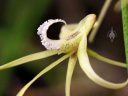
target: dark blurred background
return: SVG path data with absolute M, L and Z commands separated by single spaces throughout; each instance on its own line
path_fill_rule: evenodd
M 68 23 L 76 23 L 80 21 L 84 17 L 88 14 L 93 13 L 98 16 L 102 7 L 104 0 L 0 0 L 0 63 L 1 65 L 8 62 L 23 56 L 33 53 L 45 50 L 45 49 L 41 44 L 39 36 L 37 36 L 37 28 L 45 21 L 49 19 L 59 18 L 63 19 Z M 118 0 L 113 0 L 113 1 L 96 36 L 94 43 L 88 43 L 88 47 L 94 50 L 98 53 L 106 57 L 123 62 L 125 62 L 125 58 L 123 38 L 122 24 L 121 15 L 121 11 L 114 11 L 114 7 L 117 1 Z M 53 56 L 55 57 L 50 57 L 46 59 L 32 62 L 13 68 L 5 70 L 0 72 L 0 96 L 15 96 L 17 92 L 39 72 L 49 64 L 58 58 L 60 56 Z M 65 81 L 67 66 L 67 62 L 64 62 L 43 76 L 34 83 L 27 91 L 24 96 L 65 96 L 64 89 L 65 85 Z M 87 78 L 80 68 L 77 63 L 73 77 L 71 89 L 71 96 L 127 96 L 128 91 L 128 87 L 118 90 L 110 90 L 99 86 Z M 90 57 L 90 61 L 94 69 L 99 75 L 107 80 L 115 82 L 123 82 L 127 77 L 125 69 L 116 67 L 97 60 Z M 53 37 L 57 38 L 60 28 L 60 24 L 55 24 L 52 29 L 52 35 L 49 37 Z M 112 27 L 116 33 L 116 36 L 113 42 L 107 37 L 108 31 L 109 33 Z

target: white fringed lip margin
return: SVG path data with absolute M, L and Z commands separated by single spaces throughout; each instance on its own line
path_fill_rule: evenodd
M 65 24 L 67 23 L 63 20 L 61 19 L 48 19 L 50 20 L 46 21 L 41 25 L 40 26 L 37 30 L 38 30 L 37 34 L 40 36 L 42 45 L 44 45 L 45 48 L 49 50 L 54 49 L 60 49 L 61 45 L 61 44 L 60 40 L 51 40 L 51 39 L 47 37 L 47 33 L 48 29 L 52 24 L 56 23 L 61 22 Z

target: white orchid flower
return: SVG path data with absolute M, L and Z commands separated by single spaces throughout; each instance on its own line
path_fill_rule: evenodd
M 41 52 L 26 56 L 19 59 L 13 61 L 4 65 L 0 66 L 0 70 L 2 70 L 16 66 L 32 61 L 40 59 L 46 58 L 53 55 L 62 53 L 66 54 L 59 59 L 54 62 L 44 69 L 38 74 L 29 82 L 18 92 L 17 96 L 23 96 L 23 95 L 28 88 L 40 77 L 44 74 L 49 71 L 63 61 L 69 57 L 68 67 L 67 72 L 66 81 L 65 94 L 66 96 L 70 96 L 70 89 L 71 81 L 76 62 L 78 57 L 79 63 L 81 68 L 87 76 L 89 78 L 94 82 L 99 85 L 106 88 L 113 89 L 118 89 L 124 87 L 128 84 L 128 80 L 124 81 L 126 82 L 120 83 L 118 84 L 107 81 L 102 78 L 97 74 L 96 73 L 91 66 L 90 61 L 89 63 L 88 55 L 92 56 L 102 61 L 115 65 L 120 67 L 127 68 L 126 65 L 126 64 L 111 60 L 102 56 L 101 56 L 90 49 L 87 49 L 87 36 L 90 31 L 92 28 L 95 22 L 96 16 L 93 14 L 89 14 L 77 24 L 66 24 L 67 23 L 63 20 L 59 19 L 54 19 L 56 20 L 51 19 L 43 23 L 38 29 L 38 35 L 40 36 L 42 45 L 48 50 Z M 53 40 L 48 38 L 47 35 L 47 31 L 50 26 L 54 23 L 58 23 L 56 22 L 63 22 L 65 25 L 61 28 L 60 37 L 60 39 L 58 40 Z

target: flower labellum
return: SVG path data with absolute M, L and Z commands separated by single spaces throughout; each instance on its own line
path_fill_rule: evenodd
M 38 30 L 37 34 L 40 36 L 42 44 L 43 45 L 47 48 L 45 49 L 59 49 L 60 47 L 60 42 L 61 44 L 60 40 L 52 40 L 47 37 L 47 31 L 50 26 L 55 23 L 59 22 L 63 22 L 65 24 L 67 23 L 63 20 L 59 19 L 52 20 L 54 19 L 49 19 L 49 20 L 45 22 L 41 25 L 40 26 L 37 30 Z

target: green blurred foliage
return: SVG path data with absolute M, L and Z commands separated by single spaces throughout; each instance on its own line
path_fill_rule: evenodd
M 5 4 L 4 2 L 5 11 L 2 13 L 1 13 L 4 17 L 2 21 L 3 21 L 0 27 L 0 44 L 1 42 L 0 49 L 0 56 L 1 56 L 0 60 L 0 64 L 2 64 L 17 58 L 18 57 L 22 56 L 28 51 L 29 53 L 33 53 L 31 51 L 37 48 L 31 45 L 29 40 L 31 36 L 32 32 L 34 32 L 37 24 L 38 24 L 40 20 L 47 12 L 47 10 L 51 4 L 52 0 L 6 0 Z M 0 72 L 0 96 L 4 96 L 5 93 L 7 93 L 10 77 L 12 76 L 13 70 L 12 68 L 11 70 L 7 70 Z M 25 50 L 28 49 L 30 50 Z M 32 69 L 34 69 L 33 67 Z

